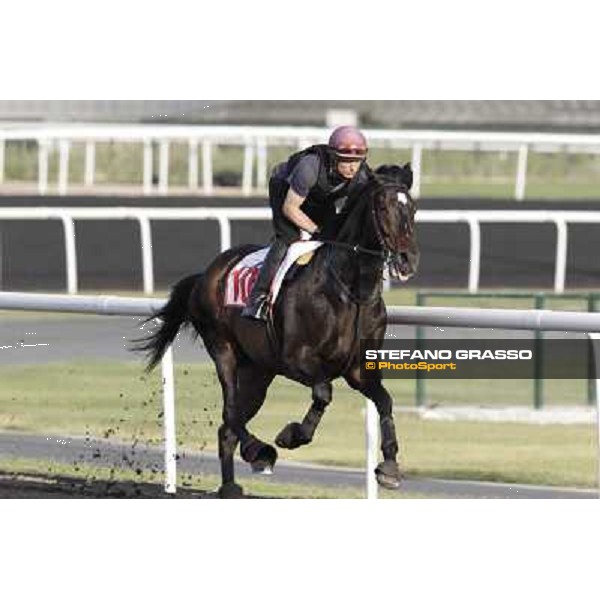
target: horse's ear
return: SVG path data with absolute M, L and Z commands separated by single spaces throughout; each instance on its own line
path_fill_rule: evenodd
M 412 167 L 410 162 L 407 162 L 402 168 L 402 182 L 406 185 L 408 190 L 412 189 L 413 181 L 413 172 Z

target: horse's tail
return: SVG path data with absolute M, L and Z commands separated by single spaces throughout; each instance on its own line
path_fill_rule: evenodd
M 144 324 L 159 318 L 161 323 L 155 331 L 146 337 L 132 341 L 136 344 L 130 349 L 134 351 L 147 353 L 147 360 L 146 371 L 148 372 L 155 368 L 162 358 L 168 347 L 173 341 L 181 328 L 191 324 L 191 317 L 189 311 L 189 301 L 193 288 L 202 278 L 203 274 L 196 274 L 187 277 L 176 283 L 171 292 L 168 302 L 161 308 L 144 321 Z

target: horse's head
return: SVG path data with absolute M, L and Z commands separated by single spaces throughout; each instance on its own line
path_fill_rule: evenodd
M 385 165 L 378 168 L 366 186 L 355 190 L 340 214 L 328 224 L 322 233 L 321 239 L 332 239 L 354 248 L 361 248 L 364 256 L 382 256 L 389 270 L 390 276 L 404 281 L 414 274 L 417 269 L 419 254 L 414 223 L 417 206 L 409 191 L 412 184 L 412 171 L 409 163 L 402 167 L 395 165 Z
M 373 224 L 377 239 L 385 255 L 391 277 L 405 280 L 412 276 L 416 271 L 419 256 L 415 228 L 415 217 L 417 206 L 409 191 L 413 180 L 412 170 L 409 162 L 402 167 L 395 165 L 384 165 L 375 170 L 376 178 L 371 197 Z

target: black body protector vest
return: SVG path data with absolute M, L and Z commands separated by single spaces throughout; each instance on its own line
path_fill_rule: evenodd
M 335 156 L 332 150 L 325 144 L 320 144 L 309 147 L 290 156 L 287 163 L 287 172 L 290 174 L 300 159 L 310 154 L 318 154 L 320 166 L 317 181 L 308 194 L 302 206 L 302 210 L 319 226 L 327 222 L 342 210 L 349 195 L 360 185 L 364 185 L 370 178 L 372 174 L 370 169 L 364 160 L 356 174 L 351 180 L 341 180 L 340 176 L 336 176 L 335 165 Z

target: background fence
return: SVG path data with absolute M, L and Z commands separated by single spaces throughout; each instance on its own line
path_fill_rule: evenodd
M 78 281 L 77 252 L 75 230 L 75 221 L 136 221 L 139 228 L 140 249 L 139 253 L 144 293 L 151 294 L 155 288 L 154 263 L 151 221 L 195 221 L 212 220 L 218 224 L 220 238 L 218 251 L 223 251 L 232 246 L 231 221 L 270 221 L 272 211 L 267 208 L 142 208 L 120 207 L 106 208 L 42 207 L 20 208 L 0 208 L 0 220 L 26 220 L 30 221 L 57 220 L 62 224 L 66 270 L 66 290 L 70 293 L 75 293 L 79 290 Z M 568 224 L 600 225 L 600 211 L 524 211 L 422 210 L 417 213 L 417 223 L 442 224 L 467 224 L 469 229 L 468 290 L 473 293 L 478 291 L 480 283 L 482 247 L 481 232 L 481 223 L 552 224 L 556 230 L 553 288 L 555 292 L 564 292 L 567 272 Z M 513 261 L 518 262 L 518 254 Z
M 85 160 L 83 183 L 87 188 L 94 190 L 96 167 L 96 145 L 100 143 L 137 144 L 143 149 L 140 167 L 141 192 L 147 196 L 154 192 L 154 154 L 158 155 L 157 192 L 165 196 L 169 191 L 169 157 L 171 144 L 184 142 L 188 147 L 188 166 L 187 187 L 191 192 L 199 191 L 199 160 L 201 165 L 202 193 L 209 195 L 213 193 L 213 150 L 220 146 L 237 146 L 243 148 L 242 192 L 245 197 L 257 192 L 264 193 L 268 179 L 267 156 L 269 149 L 280 147 L 303 148 L 314 143 L 326 143 L 331 128 L 313 127 L 226 126 L 89 124 L 82 123 L 14 124 L 0 123 L 0 185 L 5 177 L 6 143 L 15 141 L 35 143 L 37 147 L 37 190 L 40 195 L 48 194 L 49 187 L 49 163 L 51 151 L 56 150 L 58 154 L 57 189 L 60 196 L 69 192 L 69 164 L 71 149 L 75 143 L 85 146 Z M 414 172 L 413 192 L 416 197 L 420 195 L 423 172 L 422 152 L 426 149 L 514 153 L 517 159 L 514 177 L 514 198 L 522 200 L 526 193 L 528 162 L 529 153 L 571 153 L 600 154 L 600 134 L 581 134 L 477 131 L 409 130 L 375 129 L 364 128 L 371 148 L 409 149 Z

